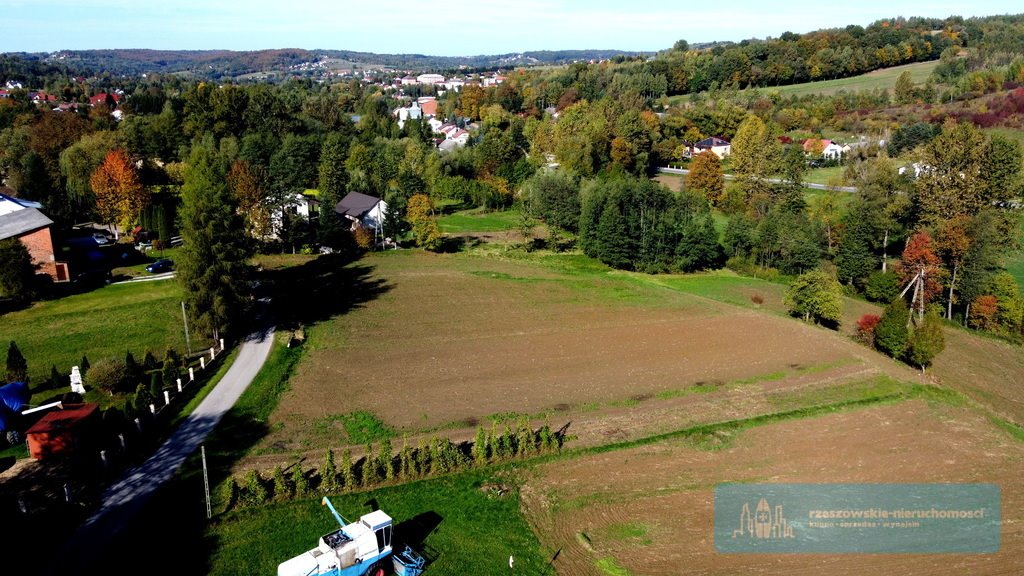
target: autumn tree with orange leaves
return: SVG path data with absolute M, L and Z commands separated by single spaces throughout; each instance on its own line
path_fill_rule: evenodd
M 142 211 L 149 203 L 150 195 L 140 182 L 139 177 L 126 151 L 118 149 L 109 152 L 90 178 L 90 183 L 96 199 L 98 213 L 104 222 L 116 224 L 118 228 L 124 231 L 130 230 Z
M 916 233 L 909 239 L 902 255 L 899 272 L 903 285 L 908 289 L 913 288 L 912 305 L 911 310 L 917 310 L 919 321 L 923 321 L 926 304 L 942 292 L 942 284 L 941 280 L 945 275 L 945 271 L 941 267 L 941 260 L 936 253 L 932 237 L 925 229 Z

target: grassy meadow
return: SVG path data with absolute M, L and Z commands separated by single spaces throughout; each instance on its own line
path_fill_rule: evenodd
M 130 350 L 140 363 L 146 351 L 150 349 L 159 360 L 169 346 L 184 351 L 185 344 L 180 305 L 181 289 L 177 282 L 169 280 L 110 285 L 59 299 L 36 302 L 29 308 L 0 316 L 0 338 L 5 344 L 14 339 L 27 361 L 32 382 L 40 383 L 49 378 L 51 366 L 56 366 L 59 372 L 66 375 L 86 355 L 91 363 L 106 357 L 123 357 Z M 193 346 L 199 350 L 205 343 L 193 341 Z

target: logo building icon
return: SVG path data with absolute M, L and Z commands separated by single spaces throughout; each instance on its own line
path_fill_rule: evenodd
M 758 539 L 769 539 L 794 538 L 793 528 L 789 524 L 783 514 L 782 505 L 776 505 L 774 513 L 766 498 L 761 497 L 752 515 L 749 504 L 744 502 L 740 515 L 740 527 L 732 532 L 732 538 L 743 537 Z

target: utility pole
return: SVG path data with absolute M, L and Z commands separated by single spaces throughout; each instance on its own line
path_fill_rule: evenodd
M 182 301 L 181 306 L 183 318 L 185 336 L 188 353 L 191 357 L 192 352 L 190 342 L 189 332 L 188 327 L 186 310 L 184 301 Z
M 204 487 L 205 495 L 207 520 L 211 519 L 212 515 L 209 486 L 207 466 L 205 451 L 205 445 L 201 445 L 201 453 L 203 468 Z

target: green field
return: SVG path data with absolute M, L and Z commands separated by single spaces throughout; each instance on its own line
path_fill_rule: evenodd
M 852 92 L 878 89 L 893 90 L 897 79 L 904 71 L 909 71 L 915 84 L 923 83 L 938 65 L 938 61 L 928 61 L 883 69 L 852 77 L 832 80 L 826 80 L 783 86 L 758 88 L 761 92 L 778 94 L 784 97 L 795 96 L 799 97 L 818 94 L 828 96 L 833 95 L 841 91 Z M 675 105 L 689 100 L 689 95 L 681 95 L 668 98 L 668 104 Z
M 15 340 L 28 363 L 31 382 L 41 383 L 49 377 L 51 365 L 63 374 L 69 374 L 71 366 L 79 364 L 83 356 L 87 356 L 91 363 L 106 357 L 123 357 L 128 350 L 140 361 L 148 349 L 160 360 L 168 346 L 184 351 L 185 345 L 180 308 L 181 290 L 177 282 L 171 280 L 110 285 L 85 293 L 35 303 L 29 308 L 0 316 L 0 331 L 4 342 Z M 193 341 L 195 348 L 203 347 L 205 343 Z
M 438 220 L 438 226 L 442 232 L 452 234 L 471 232 L 497 232 L 517 229 L 521 222 L 521 213 L 517 210 L 491 211 L 485 211 L 474 209 L 441 216 Z
M 492 470 L 466 473 L 362 493 L 331 496 L 332 503 L 345 518 L 351 521 L 371 510 L 364 504 L 371 496 L 395 521 L 395 538 L 397 542 L 411 541 L 419 550 L 427 549 L 433 558 L 428 573 L 434 576 L 471 574 L 501 574 L 507 572 L 509 555 L 514 557 L 515 573 L 540 574 L 547 558 L 519 510 L 519 495 L 514 491 L 496 497 L 480 489 L 482 483 L 512 484 L 503 475 Z M 338 524 L 317 498 L 225 514 L 209 528 L 208 538 L 223 543 L 210 558 L 209 575 L 272 574 L 279 563 L 314 547 L 319 536 L 335 528 Z

